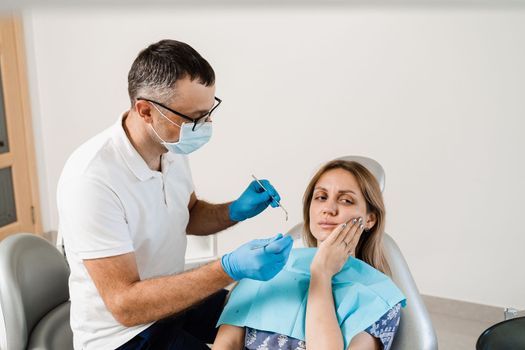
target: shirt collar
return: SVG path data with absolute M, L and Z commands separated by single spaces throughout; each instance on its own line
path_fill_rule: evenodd
M 156 176 L 159 173 L 150 169 L 145 161 L 132 144 L 125 131 L 123 125 L 123 121 L 127 116 L 129 112 L 124 112 L 119 118 L 113 127 L 113 134 L 112 136 L 117 149 L 123 158 L 129 168 L 140 181 L 144 181 Z M 162 156 L 162 162 L 163 172 L 165 167 L 170 164 L 175 160 L 176 155 L 168 152 Z

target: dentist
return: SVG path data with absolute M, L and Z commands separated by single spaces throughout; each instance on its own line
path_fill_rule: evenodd
M 81 145 L 68 159 L 60 177 L 57 193 L 59 216 L 59 230 L 64 240 L 66 254 L 71 270 L 69 285 L 71 301 L 71 321 L 75 349 L 208 349 L 205 343 L 212 343 L 216 334 L 215 324 L 222 310 L 227 292 L 222 288 L 241 278 L 267 280 L 276 275 L 286 263 L 292 244 L 291 238 L 278 235 L 270 239 L 250 241 L 218 260 L 194 270 L 183 272 L 187 235 L 211 235 L 261 213 L 268 205 L 276 206 L 270 195 L 279 200 L 279 194 L 267 180 L 262 182 L 270 194 L 254 182 L 233 202 L 221 204 L 208 203 L 196 197 L 187 155 L 207 143 L 212 133 L 211 115 L 221 102 L 215 95 L 215 74 L 209 63 L 187 44 L 172 40 L 162 40 L 141 51 L 129 71 L 127 84 L 132 107 L 122 115 L 114 125 Z M 211 168 L 207 179 L 220 185 Z M 265 248 L 251 249 L 269 241 Z

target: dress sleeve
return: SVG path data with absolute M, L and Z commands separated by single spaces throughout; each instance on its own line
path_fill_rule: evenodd
M 394 337 L 399 327 L 400 317 L 401 304 L 398 303 L 386 313 L 377 321 L 365 330 L 365 332 L 380 340 L 383 346 L 383 350 L 389 350 L 393 342 Z
M 306 346 L 305 341 L 296 339 L 288 336 L 276 333 L 254 329 L 246 327 L 245 338 L 245 345 L 244 350 L 306 350 Z

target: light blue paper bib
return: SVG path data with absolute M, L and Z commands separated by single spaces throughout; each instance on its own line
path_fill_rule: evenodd
M 305 340 L 305 321 L 307 300 L 310 278 L 310 264 L 318 248 L 300 248 L 292 250 L 288 261 L 282 271 L 271 280 L 266 282 L 245 279 L 241 280 L 231 293 L 229 300 L 217 324 L 227 324 L 283 334 L 301 340 Z M 390 278 L 359 259 L 350 257 L 340 272 L 333 277 L 332 284 L 337 317 L 344 338 L 345 350 L 350 341 L 355 335 L 369 327 L 394 306 L 400 302 L 405 306 L 406 298 Z

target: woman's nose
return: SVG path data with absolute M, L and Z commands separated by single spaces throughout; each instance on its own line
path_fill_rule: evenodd
M 336 215 L 337 213 L 337 206 L 331 203 L 325 203 L 325 204 L 322 209 L 322 214 L 327 215 Z

